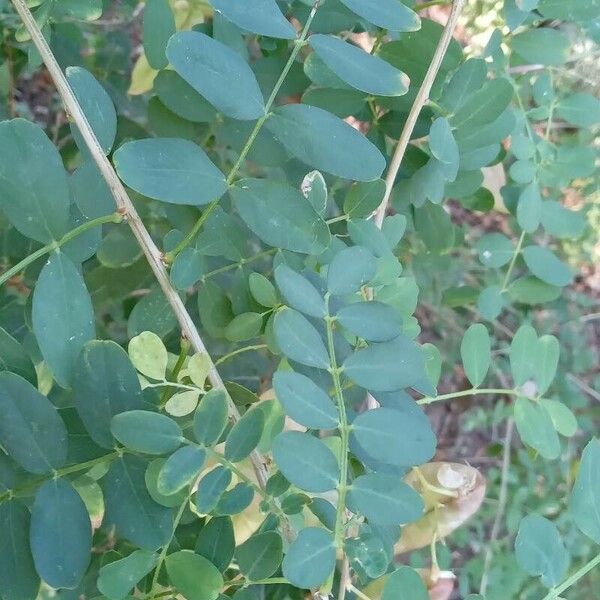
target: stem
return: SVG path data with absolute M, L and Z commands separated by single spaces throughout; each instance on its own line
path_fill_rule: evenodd
M 341 442 L 340 469 L 340 479 L 338 489 L 338 500 L 336 512 L 336 520 L 334 532 L 334 545 L 342 550 L 344 547 L 345 525 L 344 521 L 347 491 L 348 463 L 348 452 L 350 428 L 348 422 L 340 377 L 341 370 L 338 366 L 335 351 L 333 332 L 333 325 L 334 319 L 329 313 L 329 304 L 330 296 L 328 292 L 325 297 L 327 309 L 327 315 L 326 319 L 328 351 L 330 358 L 330 371 L 333 379 L 340 420 L 340 426 L 339 426 Z
M 567 589 L 573 585 L 595 567 L 600 564 L 600 554 L 587 563 L 567 579 L 560 585 L 549 592 L 542 600 L 555 600 Z
M 76 124 L 84 139 L 92 157 L 111 191 L 119 212 L 124 216 L 144 253 L 148 262 L 180 325 L 182 333 L 190 342 L 195 351 L 209 355 L 205 345 L 181 297 L 171 284 L 169 275 L 163 262 L 163 256 L 150 235 L 110 162 L 104 153 L 78 101 L 31 12 L 27 6 L 26 0 L 11 0 L 20 16 L 52 78 L 68 113 Z M 240 417 L 239 411 L 225 387 L 224 383 L 211 360 L 208 377 L 213 387 L 224 391 L 228 400 L 229 414 L 236 422 Z M 265 486 L 268 478 L 266 462 L 258 452 L 254 451 L 251 457 L 260 486 Z
M 377 226 L 381 228 L 388 206 L 394 184 L 412 134 L 422 108 L 429 98 L 430 93 L 450 43 L 461 12 L 466 0 L 454 0 L 450 14 L 446 25 L 426 74 L 413 104 L 399 139 L 386 177 L 386 190 L 383 200 L 375 212 L 374 219 Z
M 253 345 L 241 348 L 231 352 L 221 357 L 215 361 L 215 366 L 218 366 L 223 363 L 229 360 L 242 353 L 250 351 L 254 351 L 264 349 L 268 347 L 266 344 L 256 344 L 258 345 Z
M 517 258 L 521 252 L 522 247 L 525 239 L 526 232 L 523 231 L 518 241 L 517 246 L 514 253 L 505 276 L 503 283 L 501 292 L 507 291 L 507 287 L 510 281 L 511 276 L 516 263 Z
M 252 146 L 263 126 L 270 116 L 270 111 L 279 92 L 301 48 L 305 44 L 309 29 L 315 16 L 321 0 L 317 0 L 314 5 L 309 15 L 299 38 L 294 41 L 295 45 L 289 58 L 265 105 L 265 115 L 259 118 L 252 131 L 236 162 L 233 166 L 228 175 L 226 180 L 228 185 L 232 184 L 243 164 Z M 189 245 L 199 231 L 208 217 L 220 202 L 220 198 L 213 201 L 207 208 L 195 224 L 190 232 L 175 249 L 166 255 L 168 262 L 172 262 L 177 255 Z
M 348 587 L 349 591 L 353 592 L 359 599 L 364 600 L 371 600 L 371 598 L 358 589 L 353 585 L 349 583 Z
M 110 223 L 119 223 L 123 221 L 123 216 L 117 212 L 112 214 L 93 219 L 82 224 L 67 233 L 59 240 L 55 240 L 39 249 L 25 258 L 0 276 L 0 286 L 13 277 L 22 271 L 28 266 L 39 258 L 56 250 L 70 241 L 89 230 L 103 224 Z
M 184 364 L 187 357 L 189 351 L 190 345 L 186 338 L 182 338 L 180 346 L 180 354 L 171 374 L 171 378 L 176 380 Z M 159 405 L 162 409 L 164 407 L 171 396 L 173 395 L 170 389 L 166 387 L 161 397 Z
M 518 395 L 518 391 L 514 389 L 498 388 L 472 388 L 472 389 L 440 395 L 433 397 L 426 397 L 417 401 L 417 404 L 422 405 L 428 405 L 436 402 L 443 401 L 455 398 L 478 395 L 495 394 Z
M 273 254 L 279 250 L 276 248 L 274 248 L 258 253 L 250 258 L 242 259 L 239 261 L 219 268 L 209 272 L 202 276 L 200 280 L 203 283 L 208 279 L 216 275 L 233 270 L 240 267 L 251 263 Z

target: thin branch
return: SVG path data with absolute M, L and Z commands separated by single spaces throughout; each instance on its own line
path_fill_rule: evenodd
M 383 200 L 374 215 L 374 220 L 377 226 L 381 228 L 388 206 L 394 184 L 412 134 L 422 108 L 429 99 L 429 95 L 449 46 L 461 12 L 466 0 L 454 0 L 448 20 L 435 52 L 433 58 L 413 104 L 399 139 L 386 176 L 386 190 Z
M 600 554 L 599 554 L 587 563 L 556 588 L 551 589 L 543 599 L 544 600 L 556 600 L 567 589 L 573 585 L 594 568 L 600 564 Z
M 177 291 L 171 285 L 168 273 L 163 263 L 163 256 L 147 230 L 111 164 L 105 155 L 83 111 L 41 31 L 27 5 L 25 0 L 11 0 L 14 5 L 40 54 L 71 118 L 76 124 L 84 139 L 93 159 L 97 165 L 111 192 L 119 211 L 127 221 L 138 242 L 180 325 L 182 333 L 190 342 L 194 350 L 208 355 L 205 345 L 193 321 Z M 230 416 L 235 420 L 240 419 L 240 413 L 225 388 L 224 383 L 211 359 L 211 364 L 208 378 L 214 388 L 225 390 L 228 400 Z M 268 472 L 263 457 L 255 450 L 251 456 L 259 484 L 264 486 L 268 477 Z

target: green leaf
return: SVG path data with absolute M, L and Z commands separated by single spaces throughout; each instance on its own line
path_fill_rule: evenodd
M 387 475 L 379 473 L 370 473 L 358 477 L 353 481 L 348 491 L 347 504 L 352 512 L 366 516 L 370 522 L 385 525 L 393 525 L 410 523 L 416 521 L 423 515 L 424 509 L 423 500 L 415 490 L 396 476 Z
M 568 38 L 563 32 L 547 27 L 540 28 L 532 28 L 525 31 L 514 36 L 511 42 L 512 49 L 524 59 L 530 63 L 549 65 L 560 65 L 566 62 L 569 54 L 570 42 Z
M 482 291 L 477 301 L 477 309 L 480 313 L 482 317 L 488 320 L 495 320 L 502 312 L 506 303 L 502 290 L 500 286 L 489 286 Z
M 548 248 L 537 246 L 529 246 L 523 249 L 523 257 L 527 266 L 536 277 L 548 284 L 558 287 L 563 287 L 570 284 L 573 278 L 573 275 L 568 265 L 558 259 Z
M 0 207 L 8 219 L 20 233 L 43 244 L 59 239 L 68 231 L 70 224 L 70 197 L 67 177 L 60 154 L 40 127 L 23 119 L 14 119 L 0 123 Z
M 532 576 L 541 576 L 541 581 L 546 587 L 551 588 L 559 584 L 565 575 L 570 564 L 570 557 L 558 530 L 552 522 L 536 514 L 531 514 L 521 520 L 517 537 L 515 541 L 515 550 L 517 561 L 522 569 Z
M 518 397 L 514 406 L 514 414 L 516 426 L 522 441 L 548 460 L 554 460 L 560 456 L 560 442 L 556 431 L 549 413 L 542 404 L 529 400 L 523 397 Z
M 410 81 L 406 75 L 385 61 L 368 53 L 362 49 L 333 36 L 314 34 L 309 39 L 309 43 L 322 61 L 341 79 L 354 88 L 369 94 L 380 96 L 401 96 L 407 92 Z
M 345 329 L 363 339 L 375 342 L 382 342 L 389 341 L 399 336 L 402 331 L 400 316 L 391 306 L 375 301 L 357 302 L 341 308 L 334 317 Z
M 486 82 L 479 90 L 471 95 L 457 111 L 451 119 L 451 123 L 453 127 L 462 129 L 471 128 L 481 128 L 481 126 L 492 122 L 500 116 L 510 104 L 514 94 L 514 90 L 510 82 L 504 78 L 497 78 Z
M 141 579 L 147 575 L 155 566 L 158 560 L 158 556 L 154 553 L 143 550 L 136 550 L 126 557 L 103 566 L 100 570 L 97 585 L 99 591 L 110 600 L 123 600 Z
M 339 466 L 336 458 L 332 451 L 319 439 L 309 434 L 295 431 L 288 431 L 280 434 L 276 437 L 273 446 L 273 457 L 283 475 L 293 484 L 305 491 L 319 493 L 335 489 L 339 480 Z
M 533 305 L 552 301 L 558 298 L 561 294 L 561 288 L 552 286 L 532 276 L 528 276 L 517 279 L 508 287 L 509 296 L 516 302 Z
M 100 446 L 111 449 L 115 444 L 110 430 L 112 417 L 123 412 L 142 408 L 142 393 L 137 375 L 125 351 L 113 341 L 91 341 L 85 345 L 75 364 L 73 379 L 73 398 L 77 411 L 92 439 Z
M 240 181 L 230 190 L 236 209 L 249 228 L 262 240 L 271 246 L 305 254 L 321 254 L 330 244 L 330 233 L 325 221 L 314 210 L 299 191 L 284 183 L 254 179 L 245 179 Z
M 369 390 L 376 391 L 394 391 L 412 386 L 425 377 L 424 362 L 423 354 L 413 341 L 404 336 L 400 336 L 389 342 L 372 344 L 367 348 L 353 353 L 346 359 L 343 365 L 344 372 L 352 381 Z
M 287 304 L 293 308 L 307 315 L 319 318 L 323 318 L 326 312 L 324 299 L 321 294 L 309 280 L 286 265 L 282 264 L 276 268 L 274 273 L 276 282 Z
M 228 435 L 226 440 L 224 454 L 226 459 L 231 462 L 236 463 L 241 461 L 248 457 L 257 446 L 261 438 L 264 426 L 264 413 L 258 408 L 250 408 L 234 425 Z
M 176 32 L 175 19 L 170 7 L 168 0 L 146 0 L 143 16 L 143 38 L 144 52 L 150 66 L 154 69 L 160 70 L 168 66 L 168 61 L 166 55 L 166 49 L 169 38 Z
M 199 513 L 203 514 L 207 514 L 215 508 L 231 481 L 232 475 L 231 471 L 222 466 L 218 466 L 208 473 L 200 480 L 195 500 L 196 507 Z
M 67 456 L 67 431 L 63 422 L 53 404 L 36 390 L 30 383 L 13 373 L 4 372 L 0 374 L 0 411 L 2 415 L 0 422 L 0 443 L 12 459 L 29 472 L 37 474 L 45 474 L 59 468 L 65 463 Z
M 319 215 L 324 216 L 327 208 L 328 194 L 327 185 L 323 176 L 320 172 L 315 170 L 307 174 L 303 179 L 300 187 L 303 194 Z
M 517 206 L 517 220 L 521 228 L 528 233 L 533 233 L 538 227 L 540 223 L 542 212 L 542 199 L 538 184 L 534 182 L 526 186 L 520 194 Z
M 126 447 L 134 451 L 157 455 L 164 454 L 174 451 L 181 445 L 183 434 L 179 425 L 169 417 L 158 413 L 142 410 L 134 410 L 118 414 L 112 418 L 111 430 L 114 437 Z
M 263 318 L 260 313 L 249 312 L 238 315 L 229 323 L 225 329 L 225 337 L 232 342 L 239 342 L 249 340 L 258 336 L 260 333 L 262 326 Z
M 505 235 L 498 233 L 489 233 L 481 237 L 476 245 L 478 252 L 480 261 L 484 266 L 494 268 L 499 268 L 508 263 L 511 259 L 514 253 L 512 242 Z
M 296 38 L 296 32 L 292 25 L 287 21 L 274 0 L 255 0 L 250 11 L 242 0 L 229 1 L 225 0 L 210 0 L 213 7 L 230 21 L 242 29 L 264 36 L 285 39 L 292 39 Z
M 329 365 L 329 356 L 321 337 L 318 332 L 308 320 L 300 313 L 292 309 L 285 309 L 276 314 L 274 322 L 274 331 L 278 346 L 287 357 L 302 364 L 322 369 L 327 369 Z
M 31 549 L 36 569 L 42 579 L 53 588 L 75 588 L 81 581 L 90 562 L 92 546 L 92 527 L 89 514 L 81 497 L 69 483 L 62 479 L 54 479 L 43 484 L 36 493 L 32 510 L 30 534 Z
M 202 528 L 196 541 L 195 552 L 203 556 L 216 566 L 223 573 L 229 566 L 234 555 L 235 545 L 235 541 L 233 524 L 231 518 L 227 517 L 213 517 Z
M 577 419 L 571 410 L 561 402 L 556 400 L 541 398 L 540 402 L 549 414 L 556 430 L 559 434 L 568 437 L 574 436 L 578 429 L 578 424 Z
M 440 117 L 435 120 L 432 125 L 429 132 L 429 144 L 431 152 L 436 159 L 442 163 L 445 179 L 451 182 L 455 180 L 458 173 L 460 159 L 459 154 L 459 149 L 447 119 Z
M 491 343 L 489 333 L 486 327 L 481 324 L 472 324 L 466 331 L 462 340 L 460 349 L 465 373 L 473 387 L 478 387 L 484 380 L 490 367 L 491 359 Z
M 406 566 L 402 566 L 391 574 L 386 581 L 381 598 L 381 600 L 429 600 L 429 594 L 419 574 L 413 569 Z
M 21 344 L 4 329 L 0 326 L 0 371 L 9 371 L 25 379 L 34 386 L 37 386 L 37 376 L 33 362 Z
M 40 274 L 33 294 L 32 315 L 33 329 L 42 354 L 49 366 L 57 382 L 64 387 L 70 387 L 76 360 L 85 343 L 95 337 L 94 315 L 91 300 L 83 279 L 76 267 L 66 255 L 60 252 L 52 255 Z
M 535 354 L 537 350 L 538 339 L 535 331 L 530 325 L 523 325 L 517 331 L 511 342 L 509 353 L 511 371 L 515 385 L 521 385 L 534 376 L 535 372 Z
M 238 53 L 226 45 L 202 33 L 193 31 L 177 32 L 170 40 L 167 47 L 167 57 L 176 72 L 223 114 L 234 119 L 253 120 L 264 116 L 265 112 L 264 100 L 256 79 L 248 64 L 242 59 Z
M 591 128 L 600 122 L 600 100 L 590 94 L 580 93 L 576 93 L 561 100 L 556 107 L 556 114 L 569 123 L 581 128 Z
M 283 545 L 280 535 L 272 530 L 264 533 L 260 533 L 251 537 L 237 548 L 235 554 L 237 561 L 241 571 L 249 581 L 254 581 L 266 579 L 275 573 L 282 561 Z
M 421 24 L 419 16 L 403 4 L 397 0 L 340 0 L 344 5 L 357 14 L 375 25 L 396 32 L 415 31 L 419 29 Z
M 138 547 L 148 550 L 154 551 L 169 541 L 172 533 L 173 511 L 156 503 L 149 494 L 145 481 L 146 461 L 138 457 L 126 455 L 112 462 L 107 474 L 101 479 L 101 487 L 103 492 L 106 510 L 102 526 L 109 532 L 114 526 L 116 537 L 125 538 Z
M 403 466 L 416 466 L 427 462 L 434 455 L 436 447 L 436 439 L 428 419 L 421 409 L 407 411 L 384 407 L 370 410 L 358 415 L 352 423 L 352 434 L 354 439 L 369 456 L 376 460 L 390 465 Z
M 192 142 L 183 139 L 160 138 L 154 139 L 137 140 L 125 143 L 114 154 L 113 160 L 119 176 L 126 185 L 145 196 L 168 203 L 199 206 L 207 204 L 223 195 L 227 189 L 225 177 L 215 166 L 201 148 Z
M 306 376 L 299 373 L 284 371 L 277 371 L 273 377 L 273 385 L 277 399 L 282 404 L 286 414 L 298 423 L 312 429 L 335 429 L 338 424 L 338 415 L 337 410 L 327 393 Z
M 336 554 L 333 537 L 329 532 L 322 528 L 308 527 L 300 531 L 295 541 L 291 544 L 283 561 L 283 575 L 293 585 L 302 589 L 315 588 L 326 581 L 335 568 Z
M 165 563 L 170 582 L 188 600 L 216 600 L 224 583 L 222 575 L 214 565 L 205 558 L 188 550 L 182 550 L 167 556 Z
M 307 165 L 339 177 L 357 181 L 371 181 L 379 178 L 385 167 L 385 160 L 380 151 L 364 136 L 351 126 L 330 113 L 312 106 L 301 104 L 289 104 L 275 109 L 266 123 L 267 127 L 291 154 Z
M 35 600 L 38 596 L 40 581 L 36 571 L 31 553 L 29 533 L 30 527 L 30 514 L 28 509 L 17 500 L 11 499 L 0 504 L 0 525 L 2 532 L 0 539 L 0 596 L 5 600 Z
M 600 480 L 597 475 L 600 468 L 600 441 L 594 437 L 587 445 L 583 451 L 576 481 L 572 491 L 569 507 L 570 514 L 580 531 L 597 543 L 600 543 Z
M 206 446 L 211 446 L 218 442 L 226 427 L 228 419 L 228 406 L 226 394 L 223 390 L 213 389 L 204 396 L 195 413 L 194 420 L 194 434 L 197 441 Z
M 359 291 L 361 287 L 370 281 L 375 275 L 377 268 L 377 264 L 375 258 L 368 249 L 361 246 L 353 246 L 345 248 L 336 254 L 329 266 L 327 273 L 327 283 L 328 291 L 334 295 L 347 295 Z
M 487 67 L 485 61 L 479 58 L 470 58 L 461 65 L 455 72 L 445 87 L 439 102 L 443 107 L 451 113 L 455 113 L 463 104 L 469 100 L 470 96 L 478 91 L 482 86 L 486 80 L 487 74 Z
M 165 379 L 168 360 L 168 353 L 160 337 L 154 333 L 150 332 L 143 332 L 130 340 L 128 347 L 128 352 L 132 363 L 137 370 L 144 375 L 153 379 L 161 381 Z
M 560 346 L 558 340 L 554 336 L 548 335 L 544 335 L 538 339 L 535 355 L 535 365 L 534 372 L 535 378 L 538 384 L 538 393 L 543 394 L 547 391 L 555 377 L 557 370 L 560 353 Z
M 112 148 L 115 140 L 117 128 L 117 114 L 111 98 L 107 92 L 91 73 L 82 67 L 67 67 L 66 72 L 67 79 L 104 153 L 108 154 Z M 72 122 L 71 129 L 78 147 L 83 154 L 88 154 L 87 146 L 76 125 Z
M 350 219 L 365 218 L 369 216 L 376 210 L 383 200 L 386 188 L 385 182 L 380 179 L 370 182 L 359 182 L 350 187 L 348 192 L 344 200 L 343 209 Z
M 229 515 L 235 515 L 241 513 L 249 507 L 254 498 L 254 490 L 253 486 L 245 482 L 241 482 L 231 489 L 224 492 L 219 499 L 213 513 L 220 516 Z
M 278 303 L 277 293 L 272 283 L 262 274 L 255 272 L 250 274 L 248 281 L 250 291 L 254 299 L 263 306 L 271 308 L 276 306 Z
M 200 279 L 205 271 L 205 257 L 196 247 L 187 247 L 177 255 L 170 269 L 170 279 L 174 286 L 179 290 L 185 290 L 195 285 Z
M 58 15 L 70 17 L 70 18 L 85 21 L 93 21 L 100 18 L 103 9 L 101 0 L 90 0 L 82 4 L 79 0 L 62 0 L 60 4 L 52 6 L 54 18 Z
M 166 461 L 159 472 L 157 482 L 157 488 L 160 493 L 168 496 L 175 494 L 188 485 L 198 476 L 206 460 L 206 451 L 200 448 L 189 446 L 185 446 L 174 452 Z

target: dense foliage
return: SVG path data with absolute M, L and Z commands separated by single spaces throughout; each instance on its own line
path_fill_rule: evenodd
M 447 27 L 428 17 L 431 3 L 391 0 L 158 0 L 112 2 L 99 0 L 0 0 L 0 229 L 3 273 L 0 277 L 0 598 L 4 600 L 79 599 L 299 600 L 305 597 L 396 600 L 458 597 L 490 600 L 595 597 L 583 586 L 600 560 L 600 444 L 584 392 L 599 397 L 581 377 L 598 358 L 583 336 L 592 301 L 574 279 L 586 259 L 571 241 L 593 239 L 592 202 L 598 186 L 594 129 L 600 122 L 600 100 L 564 75 L 580 50 L 596 53 L 600 16 L 598 0 L 508 0 L 483 52 L 467 51 L 451 36 L 463 1 L 441 12 Z M 483 452 L 493 465 L 485 477 L 459 448 L 442 448 L 428 411 L 462 401 L 461 429 L 496 432 Z

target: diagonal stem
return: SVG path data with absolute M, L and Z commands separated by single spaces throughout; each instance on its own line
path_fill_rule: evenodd
M 374 220 L 377 226 L 381 228 L 388 206 L 394 184 L 417 120 L 423 107 L 428 100 L 432 88 L 450 43 L 461 12 L 466 0 L 454 0 L 448 20 L 424 79 L 418 92 L 400 136 L 386 176 L 386 190 L 383 200 L 374 215 Z
M 205 345 L 193 321 L 177 291 L 171 285 L 169 276 L 164 264 L 162 254 L 151 237 L 111 164 L 105 155 L 84 113 L 57 61 L 27 5 L 25 0 L 11 0 L 16 10 L 21 18 L 44 62 L 69 115 L 77 125 L 94 161 L 97 165 L 111 192 L 119 211 L 127 221 L 145 255 L 148 262 L 180 325 L 182 333 L 190 342 L 195 351 L 209 355 Z M 224 383 L 212 361 L 208 377 L 213 387 L 224 391 L 227 396 L 230 415 L 235 421 L 240 418 L 239 411 L 225 388 Z M 265 459 L 255 450 L 251 456 L 259 484 L 264 488 L 268 475 Z

